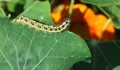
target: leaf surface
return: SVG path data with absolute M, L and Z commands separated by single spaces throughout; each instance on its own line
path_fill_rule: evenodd
M 103 6 L 107 6 L 115 3 L 116 2 L 118 1 L 116 0 L 79 0 L 85 3 L 96 5 Z
M 49 33 L 41 31 L 38 31 L 32 28 L 28 28 L 28 26 L 27 25 L 15 24 L 10 23 L 10 20 L 4 19 L 5 18 L 0 18 L 0 58 L 0 66 L 1 70 L 70 70 L 71 66 L 76 62 L 80 61 L 84 61 L 89 58 L 91 57 L 90 51 L 89 50 L 85 42 L 79 37 L 73 33 L 66 30 L 62 32 L 58 33 Z M 23 15 L 38 20 L 41 18 L 39 17 L 44 17 L 42 21 L 45 21 L 45 23 L 53 23 L 49 15 L 50 15 L 49 3 L 46 1 L 47 2 L 42 2 L 36 1 L 36 2 L 24 11 L 21 15 Z M 46 11 L 45 12 L 43 8 L 45 8 Z

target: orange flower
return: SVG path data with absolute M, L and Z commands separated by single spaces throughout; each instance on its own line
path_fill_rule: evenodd
M 90 37 L 93 39 L 101 40 L 105 41 L 109 39 L 110 40 L 111 39 L 115 39 L 115 32 L 113 23 L 109 23 L 109 24 L 110 25 L 106 26 L 108 20 L 104 15 L 100 14 L 96 15 L 92 18 L 89 17 L 89 19 L 86 19 L 86 23 L 88 27 L 90 33 Z M 104 31 L 104 27 L 106 27 L 105 29 Z
M 70 27 L 71 31 L 75 32 L 76 33 L 86 39 L 90 38 L 98 40 L 106 41 L 107 40 L 115 39 L 115 32 L 113 23 L 110 23 L 107 27 L 106 24 L 108 20 L 109 19 L 105 16 L 101 14 L 96 15 L 92 9 L 88 7 L 86 6 L 88 5 L 82 4 L 74 4 L 72 8 L 73 10 L 71 18 L 71 25 Z M 55 23 L 59 24 L 67 17 L 68 13 L 69 5 L 65 5 L 67 6 L 64 6 L 64 9 L 57 12 L 52 12 L 51 15 L 53 19 L 55 22 Z M 104 29 L 105 27 L 105 31 Z M 82 24 L 83 23 L 85 24 Z
M 62 21 L 67 17 L 68 13 L 68 6 L 65 7 L 65 6 L 61 4 L 62 5 L 60 5 L 55 9 L 56 10 L 52 12 L 51 15 L 51 16 L 53 20 L 56 24 L 61 24 Z

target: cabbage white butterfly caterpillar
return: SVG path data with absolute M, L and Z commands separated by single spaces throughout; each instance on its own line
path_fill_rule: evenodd
M 25 24 L 29 26 L 38 30 L 44 31 L 47 32 L 60 32 L 64 30 L 69 26 L 70 20 L 71 19 L 67 19 L 60 25 L 49 25 L 43 24 L 40 22 L 35 21 L 30 18 L 23 16 L 18 16 L 15 21 L 18 23 Z

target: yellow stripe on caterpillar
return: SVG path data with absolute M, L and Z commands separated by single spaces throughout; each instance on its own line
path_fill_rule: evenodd
M 60 25 L 55 25 L 57 26 L 43 24 L 41 22 L 37 22 L 33 20 L 30 18 L 23 16 L 18 16 L 15 21 L 18 23 L 24 24 L 29 26 L 30 27 L 37 29 L 35 30 L 40 30 L 46 32 L 59 32 L 63 31 L 69 26 L 70 20 L 71 19 L 67 19 Z

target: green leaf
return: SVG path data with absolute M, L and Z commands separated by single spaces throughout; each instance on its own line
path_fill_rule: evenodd
M 70 32 L 66 31 L 64 31 L 60 33 L 46 33 L 41 31 L 37 31 L 31 28 L 29 28 L 20 24 L 11 24 L 8 20 L 0 18 L 0 55 L 0 66 L 1 70 L 20 70 L 24 69 L 29 70 L 33 69 L 34 70 L 34 68 L 37 70 L 48 70 L 46 69 L 53 70 L 69 70 L 74 63 L 78 61 L 83 61 L 90 57 L 91 56 L 88 48 L 84 41 L 80 38 L 74 34 Z
M 89 50 L 85 42 L 79 37 L 73 33 L 70 32 L 66 30 L 62 32 L 58 33 L 49 33 L 41 31 L 36 31 L 36 30 L 32 28 L 28 28 L 28 26 L 27 25 L 15 24 L 9 23 L 12 22 L 8 20 L 3 18 L 0 18 L 0 58 L 0 69 L 3 70 L 49 70 L 70 70 L 71 66 L 75 63 L 79 61 L 85 61 L 89 58 L 91 57 L 90 51 Z M 22 15 L 35 19 L 40 20 L 40 16 L 44 18 L 40 21 L 44 21 L 43 20 L 47 23 L 53 24 L 51 23 L 53 23 L 50 17 L 50 7 L 48 2 L 49 1 L 43 2 L 36 1 L 36 2 L 25 10 L 21 15 Z
M 2 8 L 0 8 L 0 17 L 6 17 L 6 15 Z
M 14 12 L 15 10 L 15 8 L 17 4 L 17 2 L 8 2 L 7 5 L 8 9 L 10 12 Z
M 36 1 L 30 6 L 22 13 L 20 15 L 26 16 L 30 18 L 32 18 L 41 22 L 43 22 L 47 24 L 53 24 L 53 22 L 50 15 L 50 6 L 48 1 L 43 2 L 37 1 Z
M 116 5 L 111 5 L 109 6 L 103 7 L 103 9 L 108 13 L 106 14 L 110 14 L 109 15 L 112 20 L 114 24 L 117 29 L 120 29 L 120 16 L 119 11 L 120 13 L 120 7 L 119 7 Z
M 103 6 L 107 6 L 115 3 L 117 0 L 79 0 L 82 2 L 95 5 Z
M 112 70 L 120 70 L 120 65 L 119 65 L 117 66 Z
M 16 7 L 19 6 L 23 5 L 25 0 L 12 0 L 7 2 L 5 3 L 7 3 L 7 7 L 8 11 L 14 13 L 12 12 L 16 12 L 17 9 L 17 12 L 17 14 L 19 10 L 20 12 L 21 8 Z
M 120 29 L 120 19 L 116 19 L 118 18 L 114 19 L 113 18 L 113 22 L 115 26 L 115 28 Z
M 26 0 L 25 4 L 24 9 L 26 9 L 31 6 L 31 3 L 32 5 L 34 1 L 32 0 Z

